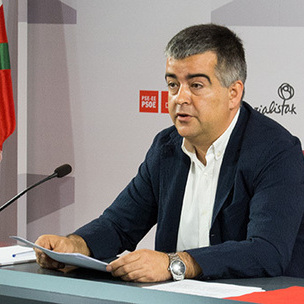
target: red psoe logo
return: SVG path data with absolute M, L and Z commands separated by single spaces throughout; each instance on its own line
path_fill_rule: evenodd
M 168 108 L 168 91 L 162 91 L 161 94 L 161 113 L 169 113 Z
M 140 91 L 140 112 L 147 112 L 158 113 L 158 91 L 149 91 L 143 90 L 145 91 Z

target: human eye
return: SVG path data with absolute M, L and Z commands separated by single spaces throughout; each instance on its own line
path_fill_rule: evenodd
M 193 94 L 198 95 L 202 94 L 204 90 L 202 90 L 206 87 L 205 86 L 204 82 L 199 80 L 194 80 L 193 78 L 193 80 L 189 82 L 188 87 L 189 85 L 189 88 Z
M 202 89 L 204 87 L 202 83 L 195 82 L 191 84 L 191 88 L 192 88 L 196 90 Z
M 167 83 L 168 91 L 169 91 L 174 94 L 175 93 L 178 91 L 178 84 L 176 82 L 172 81 L 168 81 Z

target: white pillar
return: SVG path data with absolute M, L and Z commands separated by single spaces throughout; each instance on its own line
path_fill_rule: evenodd
M 28 0 L 19 0 L 18 3 L 18 66 L 17 89 L 17 142 L 17 170 L 18 178 L 17 185 L 18 193 L 26 188 L 27 184 L 27 62 L 28 40 L 28 33 L 27 14 Z M 19 236 L 26 237 L 27 235 L 27 213 L 26 194 L 18 200 L 17 213 L 17 232 Z

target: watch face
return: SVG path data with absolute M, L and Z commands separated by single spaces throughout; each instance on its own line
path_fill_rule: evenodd
M 182 275 L 184 274 L 186 269 L 185 268 L 185 264 L 181 261 L 173 261 L 171 265 L 171 269 L 174 274 L 177 275 Z

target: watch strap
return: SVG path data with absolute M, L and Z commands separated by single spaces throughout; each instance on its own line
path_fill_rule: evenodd
M 168 271 L 170 271 L 173 279 L 174 280 L 176 281 L 183 280 L 185 276 L 185 273 L 186 267 L 184 263 L 180 257 L 177 253 L 168 253 L 169 261 Z M 184 271 L 185 272 L 181 273 L 178 274 L 174 272 L 174 266 L 172 269 L 172 266 L 176 260 L 178 262 L 176 263 L 181 263 L 183 265 Z
M 173 261 L 177 260 L 181 260 L 178 254 L 176 253 L 169 253 L 167 254 L 169 258 L 169 263 L 168 270 L 170 270 L 170 266 Z

